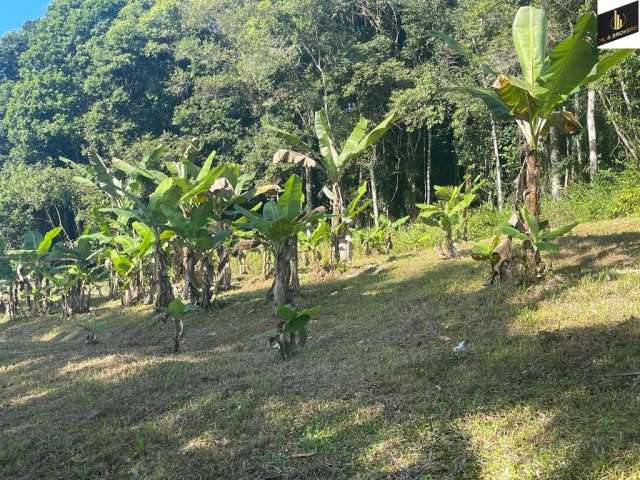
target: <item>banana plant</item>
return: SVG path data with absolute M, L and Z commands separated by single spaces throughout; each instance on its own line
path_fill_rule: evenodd
M 213 284 L 213 269 L 211 259 L 215 251 L 219 258 L 218 274 L 228 267 L 228 252 L 224 245 L 232 234 L 231 223 L 237 214 L 232 207 L 236 205 L 243 205 L 260 195 L 277 190 L 278 186 L 270 185 L 252 188 L 253 175 L 241 174 L 240 165 L 228 163 L 213 167 L 214 153 L 212 153 L 201 168 L 193 164 L 186 155 L 178 161 L 166 164 L 172 175 L 161 183 L 156 193 L 152 194 L 151 201 L 159 204 L 162 211 L 168 219 L 171 229 L 176 232 L 182 247 L 182 266 L 184 277 L 183 299 L 191 303 L 197 295 L 202 309 L 207 309 L 211 302 L 211 288 Z M 201 278 L 201 289 L 195 283 L 194 267 L 196 264 L 200 266 Z
M 523 233 L 507 223 L 500 224 L 500 231 L 505 234 L 520 240 L 525 244 L 529 244 L 535 252 L 548 252 L 553 253 L 557 252 L 559 248 L 555 241 L 560 237 L 565 235 L 575 228 L 578 224 L 574 223 L 550 229 L 548 221 L 539 222 L 526 208 L 522 208 L 521 213 L 526 223 L 528 234 Z
M 8 314 L 10 322 L 16 319 L 17 313 L 18 300 L 17 295 L 17 288 L 15 284 L 16 277 L 16 273 L 13 262 L 7 254 L 7 244 L 5 240 L 0 239 L 0 286 L 7 295 L 7 302 L 5 303 L 1 296 L 0 299 L 0 315 Z
M 441 253 L 444 258 L 448 259 L 457 257 L 457 251 L 455 245 L 455 239 L 461 224 L 463 212 L 472 204 L 476 197 L 475 193 L 469 192 L 465 193 L 462 186 L 434 186 L 435 194 L 438 199 L 437 204 L 416 204 L 421 211 L 418 217 L 420 219 L 429 226 L 440 228 L 444 233 L 444 238 L 441 248 Z
M 503 238 L 499 233 L 492 238 L 490 242 L 479 242 L 472 247 L 471 256 L 475 261 L 489 263 L 490 269 L 490 274 L 486 282 L 487 286 L 493 284 L 496 279 L 501 277 L 503 265 L 512 258 L 511 250 L 512 246 L 512 242 L 509 236 Z
M 90 165 L 81 165 L 65 159 L 62 160 L 77 174 L 72 178 L 79 184 L 96 188 L 109 198 L 113 207 L 100 209 L 101 213 L 113 215 L 118 223 L 126 227 L 134 220 L 152 230 L 153 260 L 151 296 L 156 309 L 168 305 L 173 295 L 168 279 L 165 254 L 163 250 L 163 237 L 168 221 L 158 204 L 151 201 L 153 194 L 159 195 L 168 176 L 159 170 L 151 169 L 148 164 L 158 164 L 166 153 L 162 147 L 148 153 L 139 164 L 132 164 L 119 159 L 113 159 L 110 167 L 97 155 L 90 157 Z M 116 252 L 111 255 L 110 261 L 126 262 L 126 258 L 123 258 Z M 129 298 L 123 298 L 124 303 L 128 303 Z
M 373 202 L 369 199 L 362 201 L 362 200 L 367 191 L 367 182 L 363 182 L 359 187 L 354 198 L 349 203 L 343 211 L 339 222 L 333 222 L 332 229 L 333 238 L 337 239 L 338 251 L 340 260 L 350 262 L 353 256 L 353 235 L 356 228 L 356 223 L 357 217 L 369 208 Z
M 297 346 L 304 347 L 308 338 L 307 329 L 308 322 L 318 313 L 318 308 L 297 309 L 294 305 L 280 305 L 277 309 L 277 314 L 280 319 L 278 330 L 274 335 L 270 337 L 270 344 L 273 348 L 277 348 L 283 360 L 289 359 Z
M 52 293 L 59 295 L 63 314 L 68 317 L 77 314 L 89 312 L 90 308 L 92 288 L 97 287 L 98 282 L 104 280 L 105 274 L 104 265 L 94 260 L 104 252 L 102 248 L 93 249 L 92 242 L 88 235 L 83 235 L 75 241 L 71 248 L 64 247 L 58 248 L 56 253 L 59 264 L 48 273 L 47 278 L 52 283 Z M 95 343 L 95 336 L 89 342 Z
M 285 304 L 289 300 L 290 270 L 290 243 L 292 238 L 297 239 L 298 233 L 304 231 L 308 223 L 318 221 L 323 215 L 325 210 L 321 207 L 306 213 L 303 208 L 304 195 L 302 191 L 303 187 L 300 177 L 292 174 L 287 181 L 281 194 L 276 201 L 271 200 L 262 206 L 261 211 L 250 211 L 240 206 L 235 209 L 244 216 L 238 221 L 237 226 L 249 230 L 253 230 L 263 243 L 270 248 L 275 258 L 275 281 L 273 290 L 274 298 L 274 315 L 279 306 Z
M 563 104 L 582 87 L 598 80 L 610 70 L 632 54 L 633 50 L 618 50 L 599 56 L 597 37 L 597 16 L 591 12 L 584 14 L 578 19 L 571 36 L 559 42 L 548 53 L 547 18 L 544 10 L 533 7 L 521 7 L 514 18 L 512 31 L 515 50 L 520 64 L 522 77 L 518 78 L 508 73 L 499 73 L 490 88 L 463 86 L 450 87 L 445 90 L 468 94 L 483 101 L 495 118 L 505 121 L 515 121 L 526 141 L 525 163 L 519 177 L 519 198 L 523 198 L 527 210 L 538 220 L 540 212 L 540 191 L 539 144 L 553 125 L 568 134 L 576 133 L 582 127 L 573 114 L 560 108 Z M 443 34 L 436 34 L 456 50 L 480 65 L 485 74 L 494 75 L 495 71 L 454 40 Z
M 362 230 L 361 237 L 362 246 L 365 255 L 371 255 L 373 249 L 380 253 L 389 254 L 393 247 L 393 234 L 403 225 L 409 221 L 410 217 L 406 216 L 394 221 L 390 220 L 386 215 L 380 215 L 378 219 L 378 225 L 370 228 Z
M 55 227 L 44 234 L 34 231 L 29 231 L 24 235 L 22 249 L 8 251 L 8 255 L 17 265 L 15 283 L 24 294 L 28 308 L 32 309 L 31 294 L 36 305 L 42 300 L 42 309 L 46 311 L 47 299 L 48 281 L 46 277 L 53 261 L 51 252 L 55 238 L 63 231 L 62 227 Z
M 311 226 L 308 225 L 306 229 L 298 233 L 298 238 L 300 249 L 303 253 L 305 260 L 305 264 L 308 268 L 312 260 L 319 263 L 322 259 L 322 255 L 320 251 L 320 246 L 325 242 L 330 242 L 330 224 L 325 220 L 321 220 L 316 225 L 315 229 L 311 230 Z
M 319 159 L 327 177 L 327 184 L 322 190 L 331 201 L 333 213 L 332 222 L 332 262 L 335 263 L 339 257 L 339 234 L 345 208 L 341 184 L 343 176 L 354 158 L 361 154 L 378 141 L 392 125 L 398 116 L 394 113 L 390 114 L 380 123 L 367 133 L 369 123 L 367 119 L 360 119 L 345 142 L 339 153 L 336 147 L 325 111 L 321 110 L 315 113 L 315 132 L 319 146 Z M 286 141 L 294 147 L 299 147 L 308 152 L 314 151 L 313 147 L 302 141 L 300 137 L 267 124 L 267 128 Z
M 528 275 L 529 279 L 533 279 L 541 274 L 543 266 L 540 256 L 542 252 L 556 253 L 559 248 L 555 241 L 568 233 L 576 227 L 577 223 L 570 224 L 550 229 L 548 221 L 540 221 L 525 207 L 520 209 L 520 214 L 524 220 L 527 234 L 522 232 L 508 223 L 504 223 L 499 226 L 500 231 L 511 238 L 515 238 L 523 242 L 524 250 L 529 252 L 528 259 Z
M 145 265 L 150 257 L 154 256 L 156 237 L 152 229 L 147 224 L 136 221 L 131 224 L 132 229 L 130 233 L 123 231 L 105 240 L 113 247 L 109 251 L 110 262 L 119 279 L 122 290 L 122 305 L 128 306 L 141 299 L 144 293 L 145 273 Z

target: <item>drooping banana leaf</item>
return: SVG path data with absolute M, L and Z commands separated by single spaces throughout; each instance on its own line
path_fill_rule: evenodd
M 480 100 L 486 105 L 496 119 L 503 120 L 508 120 L 513 118 L 510 112 L 510 109 L 493 90 L 489 89 L 476 87 L 455 86 L 453 87 L 444 88 L 440 91 L 456 92 L 471 96 Z

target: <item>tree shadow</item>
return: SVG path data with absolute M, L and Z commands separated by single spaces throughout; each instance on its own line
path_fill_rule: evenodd
M 77 345 L 55 337 L 49 343 L 30 341 L 37 326 L 27 326 L 2 345 L 12 352 L 0 360 L 12 385 L 1 385 L 0 432 L 5 443 L 0 458 L 2 477 L 123 478 L 131 477 L 293 479 L 370 478 L 404 479 L 433 478 L 454 479 L 498 476 L 489 459 L 503 439 L 521 435 L 521 459 L 513 460 L 515 470 L 538 463 L 542 478 L 590 478 L 619 461 L 631 465 L 638 457 L 635 421 L 640 376 L 618 374 L 640 372 L 640 321 L 613 311 L 608 322 L 569 327 L 521 329 L 523 311 L 535 311 L 551 299 L 570 293 L 580 280 L 578 273 L 616 266 L 622 257 L 611 258 L 618 238 L 566 239 L 567 253 L 553 259 L 567 280 L 531 289 L 505 285 L 483 288 L 484 267 L 462 259 L 417 268 L 399 259 L 302 289 L 303 302 L 321 306 L 321 316 L 310 324 L 311 338 L 306 348 L 287 363 L 279 361 L 259 335 L 266 329 L 271 307 L 261 292 L 233 292 L 224 311 L 189 317 L 185 353 L 176 357 L 163 350 L 171 331 L 152 336 L 146 331 L 114 332 L 110 343 L 77 353 Z M 628 236 L 624 261 L 633 262 L 640 236 Z M 452 348 L 461 340 L 467 341 L 465 351 L 456 354 Z M 134 348 L 123 346 L 123 339 L 140 337 Z M 593 248 L 609 251 L 603 256 Z

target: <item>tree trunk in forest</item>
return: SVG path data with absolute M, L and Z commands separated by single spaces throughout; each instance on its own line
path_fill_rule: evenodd
M 553 200 L 557 201 L 561 198 L 562 190 L 562 182 L 560 168 L 561 158 L 560 160 L 559 137 L 559 129 L 553 125 L 550 130 L 550 152 L 551 174 L 551 192 Z
M 425 201 L 427 204 L 431 204 L 432 200 L 431 177 L 432 169 L 432 128 L 428 126 L 427 135 L 427 149 L 425 179 Z
M 628 153 L 635 159 L 636 163 L 640 165 L 640 152 L 638 146 L 640 143 L 636 137 L 635 141 L 631 138 L 629 133 L 625 131 L 622 125 L 616 120 L 616 116 L 613 110 L 610 99 L 608 97 L 602 89 L 599 90 L 599 95 L 603 105 L 607 111 L 609 121 L 610 120 L 619 139 L 623 144 Z
M 583 156 L 582 141 L 583 135 L 582 130 L 575 135 L 574 146 L 576 154 L 576 164 L 571 165 L 571 178 L 573 179 L 582 177 L 583 163 Z M 576 95 L 574 101 L 574 105 L 575 115 L 578 120 L 581 116 L 581 108 L 580 95 Z
M 9 296 L 8 305 L 9 321 L 15 321 L 17 317 L 18 301 L 18 285 L 14 282 L 12 282 L 9 287 Z
M 504 205 L 503 200 L 502 183 L 501 174 L 502 176 L 500 157 L 497 139 L 497 134 L 496 129 L 495 122 L 491 114 L 491 132 L 495 158 L 496 164 L 496 186 L 497 204 L 499 211 L 502 211 Z
M 598 169 L 597 144 L 595 114 L 595 91 L 591 89 L 588 92 L 587 115 L 588 136 L 589 144 L 589 172 L 591 181 L 593 181 L 597 173 Z
M 377 161 L 377 152 L 375 144 L 372 148 L 372 156 L 371 160 L 369 164 L 369 169 L 371 188 L 372 202 L 374 217 L 375 226 L 377 227 L 379 224 L 379 213 L 378 200 L 376 179 L 375 170 L 376 165 Z

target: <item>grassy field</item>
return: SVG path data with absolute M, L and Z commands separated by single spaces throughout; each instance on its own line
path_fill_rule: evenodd
M 0 324 L 0 479 L 384 479 L 640 479 L 640 318 L 640 221 L 627 219 L 580 226 L 553 259 L 555 279 L 531 288 L 502 286 L 483 288 L 486 268 L 468 259 L 440 262 L 432 251 L 359 259 L 348 272 L 323 278 L 305 278 L 301 303 L 319 305 L 322 313 L 310 326 L 312 337 L 306 349 L 285 363 L 266 347 L 270 308 L 264 299 L 267 284 L 255 280 L 224 296 L 224 309 L 188 316 L 183 354 L 172 354 L 172 326 L 154 322 L 150 310 L 105 305 L 93 313 L 109 325 L 96 346 L 85 346 L 84 318 L 65 321 L 52 317 Z M 466 352 L 454 353 L 453 346 L 465 340 Z

